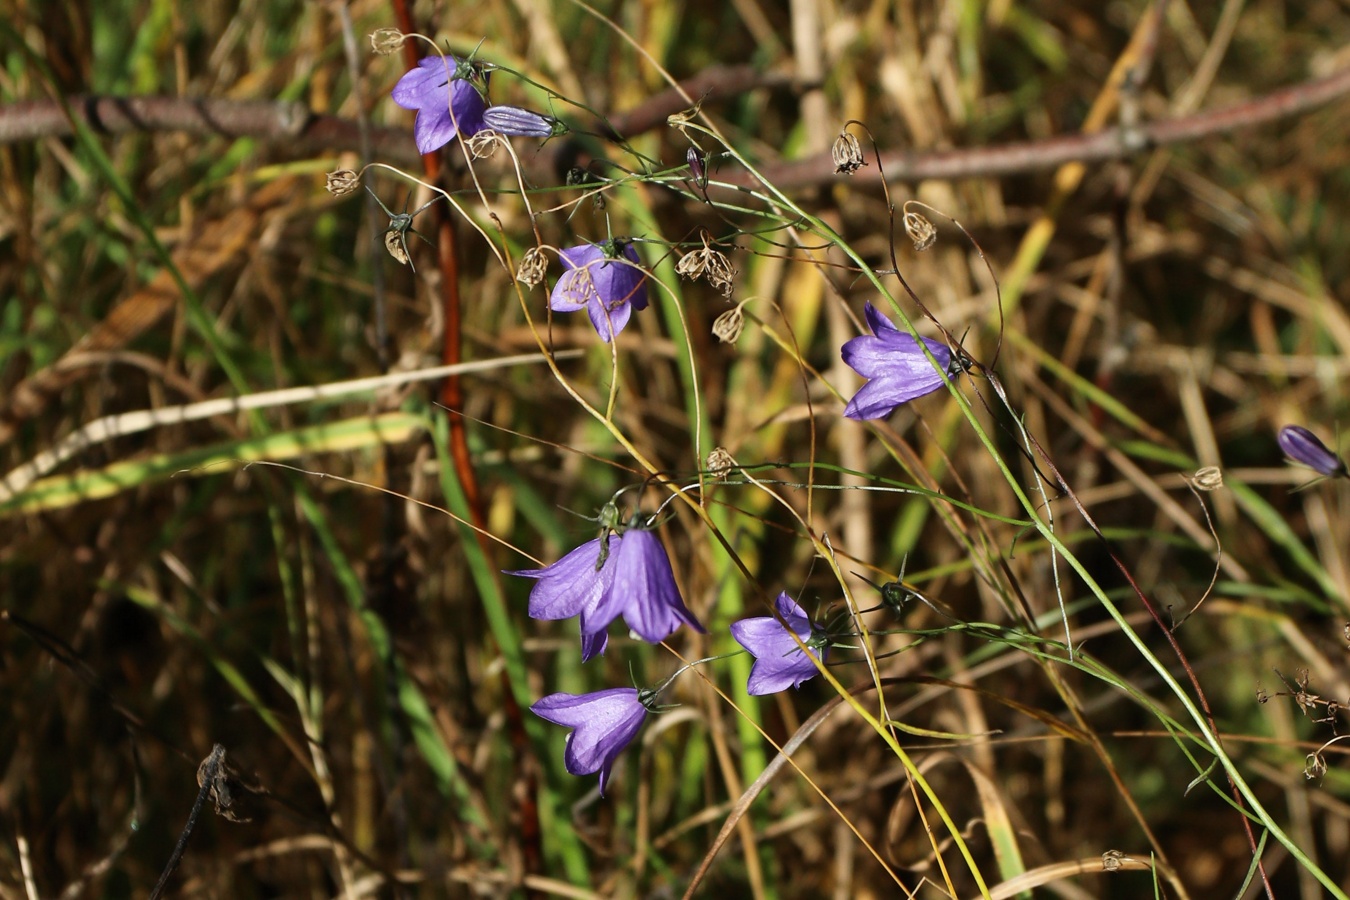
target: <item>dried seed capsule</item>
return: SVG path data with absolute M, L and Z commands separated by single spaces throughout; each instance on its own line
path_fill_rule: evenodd
M 852 174 L 862 167 L 866 165 L 858 138 L 847 132 L 842 132 L 837 138 L 832 148 L 832 158 L 835 165 L 835 174 Z
M 348 169 L 339 169 L 333 172 L 327 173 L 326 180 L 326 189 L 336 196 L 342 196 L 357 190 L 360 185 L 360 176 L 355 171 Z

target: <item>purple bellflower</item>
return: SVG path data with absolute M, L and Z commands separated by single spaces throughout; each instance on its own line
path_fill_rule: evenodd
M 543 569 L 510 571 L 506 573 L 538 580 L 530 592 L 528 616 L 545 621 L 580 616 L 583 662 L 603 653 L 607 644 L 606 629 L 613 620 L 622 616 L 632 632 L 649 643 L 660 643 L 684 623 L 703 633 L 703 628 L 685 605 L 679 593 L 666 552 L 655 534 L 630 526 L 623 534 L 590 540 Z
M 1299 426 L 1285 426 L 1279 431 L 1277 440 L 1281 449 L 1290 460 L 1306 466 L 1324 476 L 1345 476 L 1350 473 L 1343 459 L 1327 447 L 1317 436 L 1307 429 Z
M 776 693 L 789 687 L 798 688 L 802 683 L 818 674 L 818 669 L 779 620 L 770 616 L 741 619 L 730 626 L 732 637 L 756 658 L 747 682 L 747 693 L 758 696 Z M 828 639 L 823 630 L 814 625 L 799 604 L 784 591 L 778 597 L 775 604 L 777 611 L 791 629 L 811 650 L 811 655 L 823 661 L 829 645 Z
M 483 113 L 483 122 L 486 127 L 501 134 L 512 136 L 547 138 L 567 133 L 567 127 L 558 119 L 531 111 L 509 106 L 492 106 Z
M 549 305 L 555 312 L 568 312 L 586 309 L 593 325 L 603 341 L 608 342 L 627 325 L 633 309 L 645 309 L 648 304 L 645 272 L 637 266 L 639 257 L 631 242 L 625 239 L 612 239 L 599 245 L 585 244 L 562 250 L 560 256 L 566 270 L 556 283 L 551 293 Z
M 602 796 L 613 762 L 641 729 L 654 696 L 653 692 L 627 688 L 614 688 L 581 695 L 557 693 L 542 698 L 530 707 L 531 711 L 547 721 L 576 729 L 567 736 L 564 760 L 565 768 L 572 775 L 587 775 L 599 772 L 599 789 Z
M 404 75 L 395 86 L 391 94 L 392 99 L 403 108 L 418 110 L 413 131 L 419 153 L 431 153 L 449 143 L 458 133 L 467 139 L 483 129 L 486 102 L 471 79 L 472 73 L 470 66 L 449 55 L 443 57 L 437 55 L 421 59 L 415 68 Z
M 960 368 L 960 362 L 954 363 L 951 351 L 943 344 L 933 339 L 923 338 L 924 343 L 946 373 L 942 374 L 935 370 L 912 335 L 901 332 L 870 303 L 865 306 L 865 315 L 873 334 L 852 338 L 843 345 L 841 352 L 843 361 L 869 381 L 848 401 L 844 415 L 857 420 L 885 418 L 900 405 L 942 388 L 950 375 Z

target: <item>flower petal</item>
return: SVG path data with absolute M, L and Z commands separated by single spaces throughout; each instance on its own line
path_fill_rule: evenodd
M 431 153 L 450 142 L 458 132 L 468 138 L 483 129 L 483 114 L 487 105 L 473 84 L 466 80 L 453 78 L 459 62 L 453 57 L 431 56 L 419 61 L 417 67 L 404 75 L 391 92 L 391 98 L 403 108 L 419 110 L 414 127 L 414 137 L 420 153 Z
M 397 83 L 391 92 L 391 98 L 399 105 L 407 109 L 418 109 L 441 102 L 446 95 L 445 88 L 456 70 L 457 59 L 448 56 L 444 59 L 438 56 L 421 58 L 415 68 L 406 73 Z
M 419 153 L 425 154 L 434 152 L 453 140 L 456 133 L 456 127 L 449 114 L 448 107 L 442 108 L 428 106 L 418 111 L 414 125 L 414 137 Z
M 506 574 L 538 579 L 530 594 L 528 616 L 540 620 L 556 620 L 584 614 L 599 604 L 612 585 L 614 566 L 608 563 L 597 571 L 596 566 L 601 554 L 600 538 L 582 544 L 554 563 L 541 569 L 507 571 Z M 609 549 L 611 556 L 621 540 L 618 536 L 609 536 Z
M 586 307 L 591 323 L 602 340 L 607 343 L 625 328 L 631 316 L 631 307 L 625 303 L 607 309 L 598 297 L 593 297 Z
M 608 634 L 604 629 L 593 633 L 583 632 L 581 636 L 582 662 L 586 662 L 598 655 L 603 655 L 607 646 Z
M 625 532 L 619 548 L 614 554 L 614 581 L 610 593 L 611 601 L 602 605 L 606 612 L 621 612 L 630 629 L 644 640 L 654 643 L 664 640 L 683 623 L 702 633 L 703 628 L 685 605 L 678 591 L 668 557 L 658 538 L 652 532 L 635 529 Z

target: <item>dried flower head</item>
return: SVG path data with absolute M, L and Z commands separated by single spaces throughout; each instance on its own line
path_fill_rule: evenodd
M 706 466 L 709 474 L 714 478 L 720 480 L 725 479 L 737 465 L 736 460 L 729 451 L 721 447 L 716 447 L 708 454 Z
M 389 55 L 401 48 L 409 37 L 397 29 L 387 27 L 376 30 L 369 35 L 374 53 L 378 55 Z
M 677 129 L 683 134 L 686 127 L 696 118 L 700 111 L 702 100 L 689 109 L 668 116 L 667 121 L 668 126 Z
M 517 280 L 532 287 L 543 282 L 548 264 L 547 258 L 538 246 L 527 249 L 522 257 L 517 276 Z
M 384 233 L 384 243 L 391 256 L 400 263 L 411 265 L 406 236 L 409 231 L 426 239 L 411 226 L 416 216 L 440 200 L 440 196 L 435 196 L 413 213 L 406 212 L 407 207 L 405 202 L 405 212 L 395 214 L 385 206 L 380 197 L 367 187 L 372 196 L 391 220 Z
M 744 323 L 744 317 L 741 310 L 743 304 L 738 304 L 733 308 L 724 312 L 715 319 L 712 328 L 712 332 L 721 342 L 730 344 L 736 342 L 743 331 Z
M 866 164 L 858 138 L 845 130 L 838 136 L 832 148 L 832 159 L 835 165 L 835 173 L 851 175 Z
M 926 218 L 920 214 L 906 211 L 903 217 L 903 224 L 906 232 L 913 242 L 915 250 L 919 252 L 927 250 L 935 243 L 937 236 L 937 231 L 934 225 Z
M 725 255 L 713 248 L 711 237 L 705 230 L 701 236 L 703 244 L 702 249 L 683 255 L 676 266 L 677 273 L 692 280 L 705 277 L 710 284 L 728 298 L 734 290 L 734 277 L 737 273 Z
M 391 229 L 385 232 L 384 239 L 385 246 L 390 255 L 398 262 L 405 265 L 409 263 L 409 255 L 406 248 L 406 241 L 402 232 Z
M 486 129 L 475 134 L 465 143 L 473 159 L 490 159 L 504 139 L 503 135 L 494 130 Z
M 1324 757 L 1319 751 L 1306 755 L 1304 775 L 1306 780 L 1319 780 L 1324 776 L 1327 771 L 1328 767 Z
M 1192 483 L 1196 489 L 1207 492 L 1217 490 L 1223 487 L 1223 479 L 1222 470 L 1216 466 L 1206 466 L 1196 471 L 1192 479 Z
M 358 190 L 360 184 L 360 177 L 358 173 L 349 169 L 339 169 L 326 174 L 326 189 L 335 196 L 342 196 Z

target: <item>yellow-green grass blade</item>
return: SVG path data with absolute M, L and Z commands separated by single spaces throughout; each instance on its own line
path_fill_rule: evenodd
M 288 460 L 312 454 L 343 452 L 406 442 L 425 430 L 425 421 L 414 414 L 393 412 L 374 416 L 365 416 L 299 428 L 288 432 L 250 438 L 119 462 L 105 467 L 42 479 L 21 493 L 0 504 L 0 517 L 66 508 L 172 478 L 221 474 L 254 462 Z

